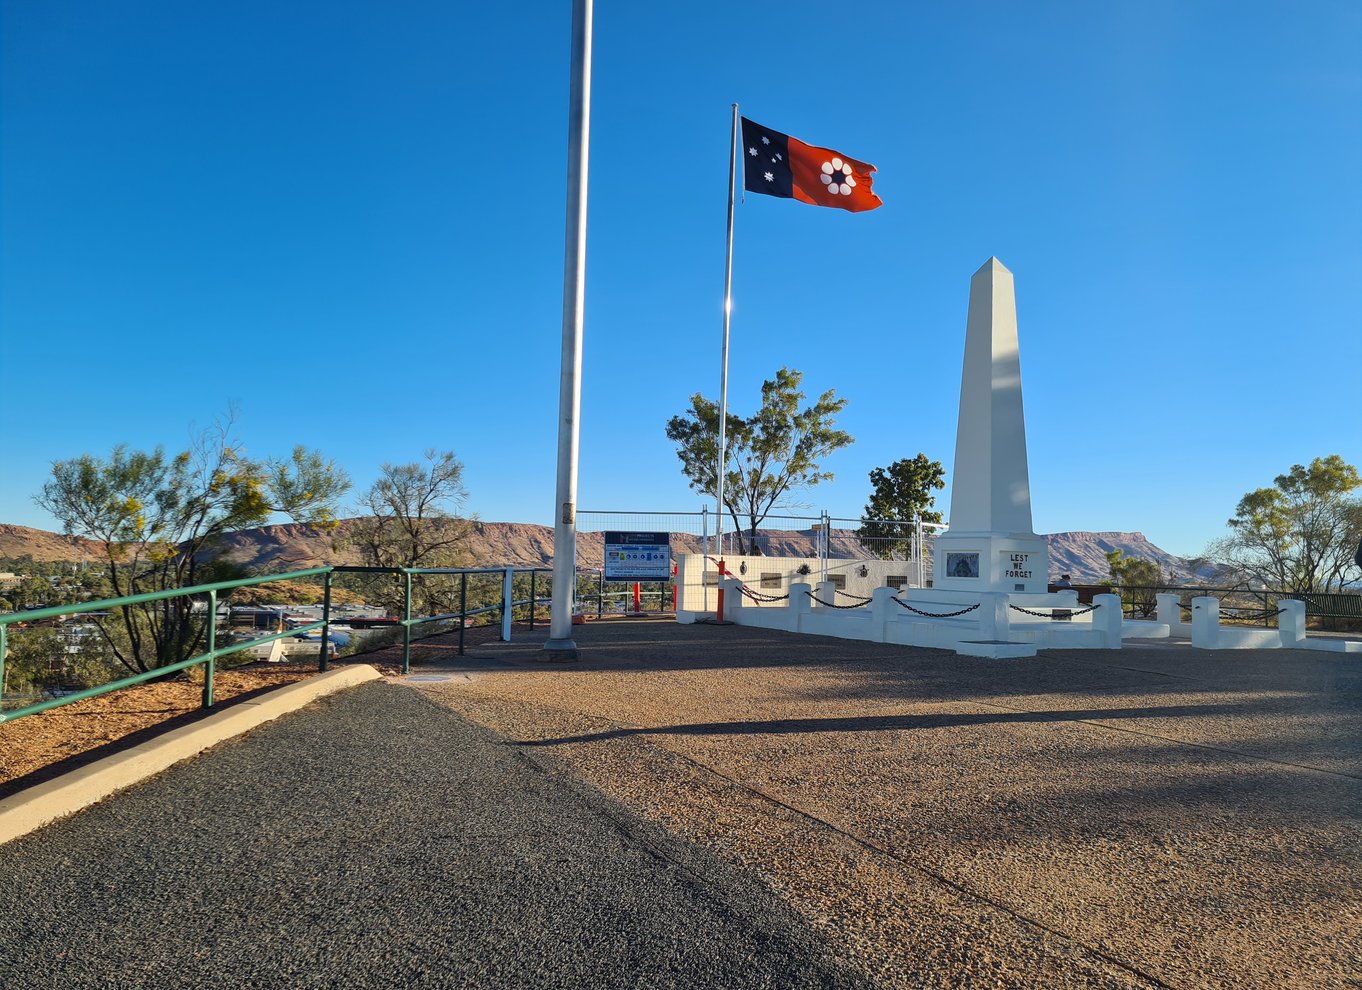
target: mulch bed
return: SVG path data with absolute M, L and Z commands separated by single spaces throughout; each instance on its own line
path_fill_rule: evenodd
M 0 724 L 0 799 L 197 720 L 212 712 L 318 673 L 315 660 L 278 663 L 258 662 L 216 673 L 214 709 L 201 708 L 202 681 L 187 673 L 169 681 L 134 686 Z M 395 646 L 331 662 L 332 668 L 352 663 L 370 664 L 386 676 L 401 675 L 401 647 Z M 416 664 L 446 656 L 457 641 L 457 631 L 413 643 L 412 662 Z M 466 644 L 475 645 L 497 638 L 497 628 L 485 626 L 465 630 Z

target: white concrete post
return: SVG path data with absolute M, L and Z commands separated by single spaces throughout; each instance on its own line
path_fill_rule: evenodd
M 995 593 L 980 593 L 981 604 L 978 612 L 980 625 L 979 636 L 980 640 L 1006 640 L 1009 634 L 1008 595 Z M 943 611 L 957 611 L 953 608 L 948 608 Z M 967 613 L 963 618 L 969 618 L 971 614 Z
M 1078 591 L 1074 589 L 1061 589 L 1055 593 L 1058 600 L 1058 607 L 1076 609 L 1079 607 L 1078 602 Z
M 814 593 L 818 599 L 831 605 L 836 604 L 836 597 L 837 591 L 836 586 L 832 581 L 824 580 L 816 584 Z M 817 603 L 809 602 L 814 608 L 818 607 Z
M 1171 632 L 1175 632 L 1182 623 L 1181 616 L 1180 595 L 1168 593 L 1158 593 L 1156 597 L 1156 621 L 1168 625 Z
M 741 593 L 742 583 L 740 579 L 726 575 L 720 578 L 720 584 L 724 591 L 724 614 L 720 620 L 738 622 L 734 612 L 743 608 L 745 604 L 745 596 Z
M 896 614 L 901 608 L 891 600 L 897 595 L 897 590 L 889 587 L 877 587 L 872 592 L 872 599 L 870 606 L 874 638 L 874 642 L 887 642 L 887 628 L 889 623 L 894 620 Z
M 1211 649 L 1217 648 L 1218 642 L 1220 601 L 1212 596 L 1203 596 L 1192 599 L 1192 646 L 1196 648 Z
M 503 595 L 501 641 L 506 642 L 511 641 L 513 589 L 513 572 L 512 568 L 505 568 L 503 579 Z
M 1298 600 L 1280 600 L 1277 605 L 1283 610 L 1279 616 L 1279 629 L 1282 646 L 1286 648 L 1296 648 L 1302 645 L 1306 637 L 1306 626 L 1305 603 Z
M 808 594 L 811 589 L 810 585 L 806 583 L 791 583 L 789 587 L 789 607 L 791 620 L 790 631 L 799 631 L 800 623 L 800 617 L 810 613 L 812 606 L 812 602 Z
M 1093 625 L 1100 635 L 1100 649 L 1120 649 L 1122 644 L 1122 627 L 1124 619 L 1121 597 L 1115 594 L 1101 594 L 1093 596 L 1093 606 L 1098 606 L 1093 614 Z

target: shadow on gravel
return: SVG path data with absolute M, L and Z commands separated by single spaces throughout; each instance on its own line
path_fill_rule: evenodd
M 1043 723 L 1079 720 L 1109 720 L 1139 718 L 1191 717 L 1242 712 L 1243 705 L 1183 705 L 1160 707 L 1100 709 L 1005 713 L 1001 712 L 816 718 L 756 721 L 701 723 L 637 728 L 624 728 L 577 736 L 521 742 L 521 746 L 538 747 L 598 741 L 640 735 L 708 735 L 795 734 L 831 732 L 899 731 L 1016 723 Z

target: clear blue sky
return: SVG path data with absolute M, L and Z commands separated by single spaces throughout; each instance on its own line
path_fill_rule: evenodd
M 1297 463 L 1332 452 L 1362 463 L 1362 9 L 1354 0 L 1279 2 L 642 4 L 597 3 L 579 505 L 583 508 L 698 510 L 662 428 L 696 390 L 717 396 L 730 102 L 761 123 L 876 164 L 883 209 L 857 215 L 753 195 L 737 210 L 731 408 L 750 413 L 761 381 L 784 363 L 803 370 L 810 393 L 833 387 L 850 401 L 841 423 L 858 441 L 826 462 L 837 480 L 810 494 L 810 506 L 854 517 L 867 499 L 869 470 L 921 451 L 951 467 L 969 275 L 993 254 L 1015 272 L 1036 531 L 1138 529 L 1167 550 L 1191 555 L 1220 533 L 1239 496 Z M 55 460 L 126 444 L 175 448 L 235 402 L 249 452 L 264 458 L 303 443 L 338 459 L 362 487 L 383 461 L 411 461 L 426 447 L 452 448 L 465 463 L 471 508 L 490 521 L 552 521 L 559 361 L 570 3 L 172 3 L 167 0 L 48 0 L 0 6 L 0 521 L 57 528 L 31 501 Z

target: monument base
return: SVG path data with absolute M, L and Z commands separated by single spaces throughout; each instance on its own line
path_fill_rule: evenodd
M 934 561 L 933 588 L 944 590 L 1044 594 L 1048 587 L 1048 549 L 1044 539 L 1034 534 L 973 533 L 949 531 L 936 539 L 933 551 Z
M 1003 641 L 974 641 L 962 640 L 953 645 L 956 654 L 995 659 L 1013 659 L 1035 657 L 1039 648 L 1034 644 Z
M 577 646 L 574 640 L 570 638 L 550 638 L 543 644 L 543 659 L 550 661 L 570 661 L 579 659 Z

